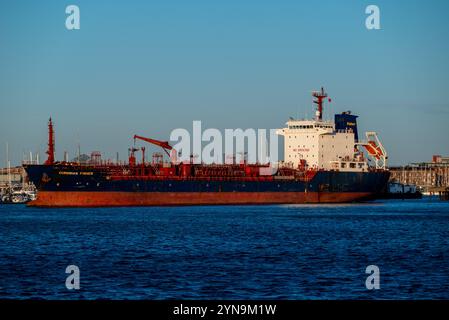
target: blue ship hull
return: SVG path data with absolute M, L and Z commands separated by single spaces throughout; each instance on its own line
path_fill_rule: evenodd
M 259 177 L 230 177 L 130 176 L 122 175 L 100 167 L 90 166 L 70 166 L 68 165 L 30 165 L 25 167 L 29 178 L 39 190 L 38 199 L 29 204 L 37 206 L 124 206 L 179 205 L 216 204 L 251 204 L 345 202 L 365 200 L 374 197 L 385 190 L 389 177 L 389 171 L 351 172 L 327 171 L 318 171 L 309 179 L 279 176 Z

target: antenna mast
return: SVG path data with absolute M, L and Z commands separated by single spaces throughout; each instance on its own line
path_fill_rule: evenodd
M 312 96 L 316 99 L 313 102 L 317 105 L 316 114 L 316 120 L 318 121 L 322 121 L 323 111 L 323 99 L 327 97 L 328 96 L 325 92 L 323 87 L 321 87 L 321 91 L 316 91 L 312 92 Z

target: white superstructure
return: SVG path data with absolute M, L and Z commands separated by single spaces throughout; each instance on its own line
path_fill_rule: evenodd
M 363 169 L 366 165 L 365 161 L 361 162 L 359 157 L 356 162 L 354 147 L 355 147 L 354 132 L 348 131 L 336 132 L 333 122 L 298 120 L 291 120 L 287 122 L 287 127 L 277 131 L 277 134 L 284 136 L 284 162 L 289 164 L 296 168 L 301 165 L 306 165 L 308 168 L 323 169 L 327 170 L 336 169 L 336 162 L 354 162 L 353 166 L 349 164 L 347 169 Z
M 277 134 L 284 136 L 284 165 L 296 168 L 323 170 L 356 171 L 366 171 L 369 169 L 368 162 L 361 150 L 357 150 L 357 146 L 364 146 L 369 143 L 359 143 L 356 139 L 356 133 L 350 128 L 340 129 L 336 130 L 335 123 L 331 121 L 322 121 L 322 114 L 323 100 L 327 95 L 322 88 L 321 92 L 313 92 L 312 94 L 317 100 L 313 101 L 317 104 L 316 117 L 314 120 L 301 120 L 291 119 L 286 123 L 287 127 L 277 130 Z M 376 145 L 380 147 L 384 153 L 385 151 L 376 137 Z M 350 113 L 345 113 L 342 115 L 350 115 Z

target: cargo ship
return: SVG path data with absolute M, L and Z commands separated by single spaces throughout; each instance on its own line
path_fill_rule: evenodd
M 191 156 L 190 161 L 164 161 L 162 154 L 155 154 L 151 163 L 145 162 L 145 148 L 138 149 L 134 147 L 130 149 L 127 163 L 99 161 L 99 154 L 94 154 L 87 163 L 55 160 L 55 134 L 51 117 L 48 124 L 48 158 L 43 165 L 24 165 L 29 179 L 39 190 L 37 199 L 28 203 L 29 206 L 48 207 L 100 207 L 125 206 L 228 205 L 327 203 L 340 203 L 369 200 L 385 190 L 390 174 L 386 167 L 387 153 L 375 132 L 367 132 L 365 141 L 358 140 L 357 117 L 349 112 L 336 114 L 333 121 L 323 121 L 323 106 L 327 95 L 322 87 L 321 90 L 312 92 L 316 110 L 314 119 L 308 120 L 290 119 L 284 128 L 277 130 L 277 134 L 284 137 L 284 160 L 276 163 L 249 163 L 244 160 L 239 163 L 217 164 L 194 163 Z M 170 143 L 135 135 L 134 141 L 141 140 L 160 147 L 169 155 L 174 151 Z M 137 151 L 142 152 L 142 159 L 139 163 L 135 157 Z

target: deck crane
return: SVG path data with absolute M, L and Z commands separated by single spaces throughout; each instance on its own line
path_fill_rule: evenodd
M 160 147 L 164 150 L 169 157 L 170 157 L 170 154 L 168 150 L 174 150 L 172 146 L 171 147 L 167 141 L 161 141 L 149 138 L 143 137 L 138 135 L 134 135 L 134 142 L 138 139 L 149 143 Z

